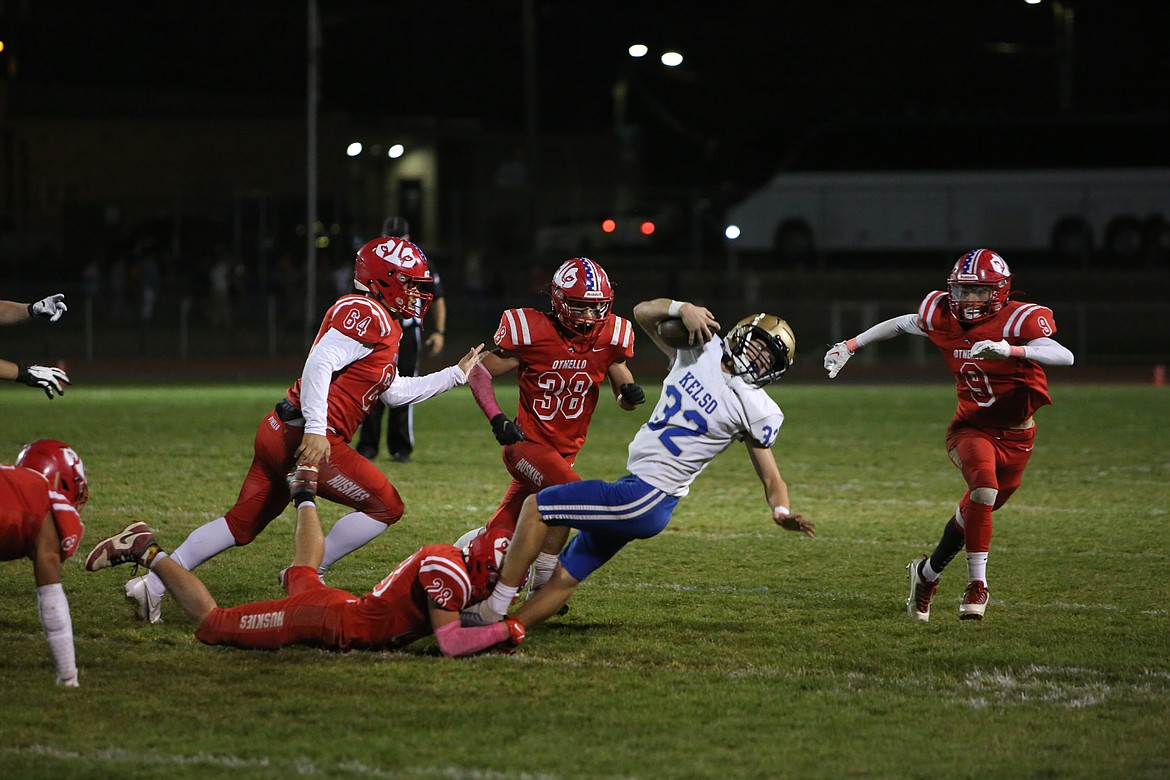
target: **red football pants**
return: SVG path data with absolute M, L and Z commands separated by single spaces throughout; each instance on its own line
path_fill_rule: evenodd
M 286 480 L 287 473 L 295 466 L 295 453 L 302 439 L 303 427 L 289 425 L 270 412 L 259 425 L 254 442 L 254 457 L 235 504 L 224 516 L 238 546 L 248 544 L 260 534 L 269 523 L 283 512 L 291 500 Z M 363 512 L 388 525 L 395 523 L 404 513 L 404 505 L 398 492 L 380 469 L 354 451 L 349 444 L 333 433 L 328 433 L 331 450 L 329 460 L 319 463 L 318 496 Z
M 992 533 L 992 512 L 1004 505 L 1021 484 L 1023 472 L 1033 450 L 1035 427 L 1024 429 L 978 429 L 959 422 L 952 422 L 946 437 L 946 446 L 952 460 L 962 473 L 968 488 L 959 504 L 959 512 L 963 519 L 965 543 L 968 552 L 988 552 Z M 971 489 L 990 488 L 998 491 L 993 507 L 970 500 Z
M 493 530 L 504 529 L 509 538 L 514 532 L 521 508 L 526 498 L 545 487 L 581 480 L 572 467 L 572 458 L 567 458 L 548 446 L 525 441 L 506 446 L 503 451 L 503 460 L 513 479 L 496 511 L 488 522 L 487 527 Z
M 282 599 L 254 602 L 230 608 L 216 608 L 207 615 L 195 632 L 197 640 L 209 645 L 227 645 L 241 648 L 274 650 L 289 645 L 298 644 L 336 650 L 340 645 L 341 605 L 357 600 L 350 592 L 325 586 L 312 567 L 289 567 L 286 573 L 286 586 L 291 595 Z

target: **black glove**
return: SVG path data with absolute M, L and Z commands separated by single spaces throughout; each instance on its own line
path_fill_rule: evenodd
M 629 405 L 636 406 L 644 403 L 646 399 L 644 390 L 639 384 L 633 383 L 628 383 L 620 386 L 619 392 L 622 399 L 626 401 Z
M 502 445 L 510 445 L 526 439 L 525 435 L 518 425 L 507 417 L 505 414 L 501 413 L 491 419 L 491 426 L 496 439 Z
M 59 368 L 34 365 L 24 367 L 20 367 L 16 381 L 32 387 L 41 387 L 52 401 L 54 392 L 58 395 L 63 395 L 64 390 L 63 385 L 68 385 L 70 382 L 65 372 Z

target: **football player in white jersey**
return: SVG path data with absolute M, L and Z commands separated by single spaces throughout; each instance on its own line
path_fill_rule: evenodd
M 677 503 L 707 464 L 735 441 L 743 441 L 763 488 L 772 520 L 784 529 L 815 537 L 815 524 L 790 510 L 789 492 L 771 451 L 784 415 L 762 387 L 779 378 L 790 366 L 796 349 L 792 329 L 780 318 L 762 312 L 742 319 L 724 339 L 713 334 L 720 326 L 709 309 L 690 303 L 661 298 L 639 303 L 634 310 L 635 319 L 672 363 L 652 418 L 640 428 L 629 446 L 628 475 L 615 482 L 588 480 L 545 488 L 526 500 L 491 597 L 462 612 L 464 625 L 479 625 L 502 620 L 551 528 L 567 537 L 572 527 L 579 531 L 562 553 L 548 582 L 534 582 L 534 592 L 514 614 L 527 627 L 559 612 L 581 581 L 603 565 L 631 540 L 652 537 L 665 528 Z M 657 331 L 659 322 L 679 316 L 690 337 L 688 346 L 672 347 Z

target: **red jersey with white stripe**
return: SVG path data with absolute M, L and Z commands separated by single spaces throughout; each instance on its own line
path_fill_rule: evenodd
M 955 376 L 958 401 L 955 418 L 979 427 L 1002 428 L 1017 426 L 1026 421 L 1038 408 L 1051 403 L 1045 372 L 1040 365 L 1024 358 L 978 359 L 970 357 L 971 346 L 980 340 L 1005 341 L 1012 346 L 1023 345 L 1034 339 L 1054 336 L 1056 328 L 1051 309 L 1035 304 L 1010 300 L 995 316 L 966 327 L 950 312 L 950 295 L 936 290 L 926 296 L 919 308 L 917 323 L 943 355 Z
M 589 423 L 596 406 L 600 388 L 612 363 L 624 361 L 633 356 L 634 334 L 631 322 L 613 314 L 594 327 L 597 337 L 571 337 L 556 325 L 552 314 L 529 308 L 505 310 L 493 342 L 521 360 L 517 373 L 520 401 L 515 421 L 524 432 L 527 440 L 550 447 L 565 457 L 573 457 L 584 444 Z
M 53 517 L 61 543 L 61 560 L 69 558 L 77 549 L 84 531 L 84 526 L 76 509 L 61 493 L 50 489 L 49 481 L 41 474 L 26 468 L 9 465 L 0 465 L 0 561 L 9 561 L 34 556 L 36 543 L 46 517 Z
M 429 612 L 429 598 L 444 610 L 458 611 L 471 603 L 472 586 L 461 551 L 452 545 L 436 544 L 423 547 L 401 563 L 370 592 L 355 601 L 341 606 L 339 649 L 358 648 L 372 649 L 401 647 L 433 633 Z
M 343 296 L 327 311 L 314 342 L 314 347 L 331 328 L 373 349 L 372 353 L 335 372 L 330 385 L 328 399 L 327 426 L 348 443 L 378 396 L 390 386 L 397 372 L 399 346 L 402 334 L 402 327 L 379 302 L 366 296 L 352 294 Z M 301 378 L 286 392 L 290 402 L 300 408 Z

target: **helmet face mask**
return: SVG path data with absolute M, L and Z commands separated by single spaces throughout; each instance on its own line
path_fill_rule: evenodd
M 725 361 L 729 364 L 732 374 L 740 377 L 750 384 L 762 387 L 780 378 L 793 363 L 795 352 L 795 337 L 791 328 L 783 319 L 764 313 L 758 313 L 744 318 L 733 327 L 724 341 Z
M 571 332 L 581 335 L 591 335 L 597 325 L 604 322 L 609 316 L 614 298 L 614 294 L 605 271 L 597 262 L 582 256 L 564 262 L 553 275 L 551 290 L 552 312 L 560 324 Z
M 987 249 L 975 249 L 965 254 L 957 260 L 948 277 L 947 286 L 950 297 L 950 309 L 953 315 L 963 323 L 976 323 L 987 319 L 998 313 L 1007 303 L 1011 288 L 1011 272 L 1005 261 L 996 253 Z
M 423 318 L 433 299 L 433 295 L 428 288 L 432 280 L 427 260 L 421 249 L 409 241 L 399 237 L 384 237 L 369 242 L 359 249 L 355 262 L 355 287 L 379 300 L 388 311 L 401 318 Z
M 69 445 L 57 440 L 37 440 L 24 446 L 13 464 L 42 474 L 49 482 L 53 490 L 60 492 L 79 511 L 88 502 L 88 485 L 84 465 L 81 459 Z

